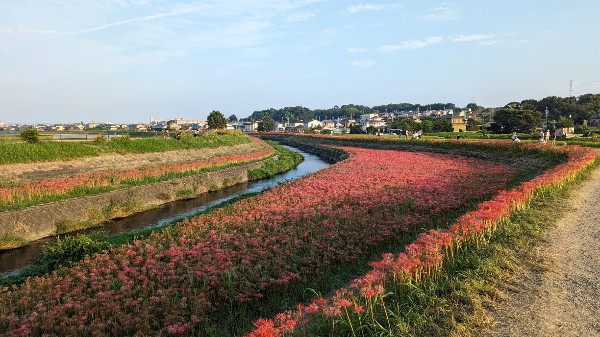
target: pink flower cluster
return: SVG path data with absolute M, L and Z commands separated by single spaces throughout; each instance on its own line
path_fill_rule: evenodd
M 383 260 L 370 264 L 374 268 L 361 278 L 354 280 L 349 289 L 340 289 L 332 302 L 323 299 L 318 302 L 313 301 L 310 313 L 300 305 L 298 312 L 286 312 L 287 321 L 293 321 L 295 326 L 306 329 L 306 325 L 321 326 L 334 312 L 337 316 L 333 323 L 341 320 L 345 322 L 342 326 L 350 325 L 354 334 L 353 321 L 373 319 L 373 324 L 360 324 L 360 329 L 368 329 L 378 326 L 385 326 L 385 322 L 377 322 L 372 310 L 375 305 L 388 316 L 383 299 L 384 294 L 391 291 L 395 293 L 412 290 L 411 285 L 439 275 L 445 262 L 451 261 L 457 248 L 466 242 L 474 242 L 478 244 L 485 239 L 484 232 L 493 231 L 514 211 L 524 208 L 534 195 L 544 192 L 552 188 L 560 188 L 563 184 L 576 178 L 577 174 L 594 162 L 597 154 L 595 150 L 576 146 L 558 148 L 545 146 L 516 144 L 509 142 L 486 142 L 487 146 L 523 147 L 527 149 L 538 148 L 568 154 L 567 162 L 545 172 L 541 175 L 508 191 L 502 190 L 490 200 L 480 203 L 475 211 L 469 212 L 459 217 L 457 222 L 451 226 L 449 230 L 431 230 L 420 235 L 417 240 L 407 246 L 404 252 L 397 255 L 383 254 Z M 256 329 L 247 336 L 256 337 L 269 337 L 291 335 L 302 335 L 301 331 L 290 332 L 288 327 L 274 321 L 263 319 L 255 322 Z M 361 308 L 368 307 L 371 311 L 371 317 L 359 313 L 349 314 L 346 307 L 350 305 Z M 326 334 L 333 335 L 337 331 L 333 324 Z
M 231 155 L 193 161 L 185 162 L 152 165 L 136 168 L 132 168 L 122 171 L 91 172 L 91 173 L 78 174 L 72 177 L 64 178 L 56 178 L 46 179 L 39 181 L 25 181 L 10 187 L 0 187 L 0 205 L 4 204 L 8 204 L 17 200 L 30 200 L 38 197 L 50 195 L 65 194 L 77 188 L 85 187 L 118 186 L 122 181 L 141 180 L 150 177 L 158 177 L 165 174 L 172 173 L 179 173 L 213 167 L 221 166 L 236 163 L 243 163 L 257 160 L 268 157 L 274 153 L 274 149 L 262 141 L 256 138 L 251 138 L 252 141 L 263 146 L 262 150 L 240 155 Z
M 0 291 L 0 336 L 30 333 L 34 335 L 109 335 L 193 334 L 216 307 L 234 305 L 241 310 L 259 307 L 262 298 L 276 297 L 290 291 L 300 291 L 304 280 L 320 273 L 331 264 L 343 264 L 375 248 L 383 242 L 397 239 L 405 233 L 444 220 L 448 213 L 504 187 L 515 171 L 479 160 L 450 155 L 342 148 L 351 153 L 350 158 L 306 177 L 279 186 L 252 198 L 181 223 L 176 226 L 129 245 L 95 256 L 51 276 L 29 280 L 19 288 Z M 282 315 L 271 326 L 282 331 L 292 331 L 294 323 Z M 328 308 L 329 315 L 337 314 L 336 309 Z M 260 326 L 267 332 L 270 323 Z

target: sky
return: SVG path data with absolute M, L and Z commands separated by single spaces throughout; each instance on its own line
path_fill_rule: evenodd
M 484 107 L 502 106 L 512 101 L 550 96 L 569 96 L 571 78 L 574 96 L 600 92 L 600 25 L 597 15 L 600 11 L 600 1 L 509 0 L 421 1 L 243 0 L 172 1 L 154 0 L 1 0 L 0 5 L 0 121 L 7 123 L 70 123 L 79 122 L 148 123 L 150 119 L 204 119 L 213 110 L 219 110 L 226 116 L 248 117 L 255 110 L 299 106 L 315 109 L 352 104 L 371 106 L 393 103 L 454 103 L 461 108 L 474 101 Z

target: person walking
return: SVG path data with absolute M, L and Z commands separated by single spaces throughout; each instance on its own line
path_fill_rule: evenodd
M 556 137 L 557 139 L 556 131 L 552 133 L 552 144 L 555 145 Z
M 516 141 L 517 137 L 517 133 L 515 132 L 513 132 L 511 138 L 513 141 Z

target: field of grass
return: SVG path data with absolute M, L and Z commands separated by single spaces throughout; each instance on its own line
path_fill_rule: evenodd
M 106 153 L 117 153 L 121 154 L 161 152 L 175 150 L 213 148 L 250 143 L 249 137 L 240 132 L 220 131 L 219 132 L 207 133 L 197 137 L 184 137 L 181 142 L 174 139 L 165 140 L 161 138 L 128 139 L 114 138 L 104 143 L 95 144 L 91 142 L 86 143 L 78 142 L 42 142 L 38 144 L 30 144 L 14 142 L 0 142 L 0 165 L 5 164 L 40 162 L 61 160 L 65 161 L 84 157 L 97 156 Z

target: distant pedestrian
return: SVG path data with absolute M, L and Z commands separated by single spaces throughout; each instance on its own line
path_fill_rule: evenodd
M 555 145 L 555 142 L 557 137 L 556 132 L 553 132 L 552 135 L 552 144 Z
M 461 138 L 460 134 L 457 134 L 456 139 L 458 140 L 462 139 Z
M 544 143 L 544 132 L 542 131 L 540 131 L 539 137 L 539 141 L 540 143 Z
M 179 141 L 181 140 L 181 131 L 177 133 L 176 136 L 176 140 Z
M 511 138 L 513 141 L 516 141 L 517 137 L 517 133 L 515 132 L 513 132 Z
M 165 130 L 164 135 L 164 139 L 169 139 L 169 130 L 167 130 L 169 129 Z

